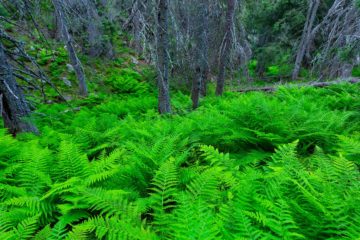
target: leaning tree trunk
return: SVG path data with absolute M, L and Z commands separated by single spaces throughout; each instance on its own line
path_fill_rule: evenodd
M 218 73 L 216 92 L 216 95 L 222 95 L 224 90 L 225 78 L 225 72 L 227 64 L 229 60 L 230 49 L 232 44 L 233 34 L 232 29 L 233 29 L 236 0 L 227 0 L 227 7 L 228 7 L 226 15 L 226 27 L 225 25 L 226 30 L 223 43 L 220 50 L 219 75 Z
M 4 126 L 9 129 L 9 132 L 14 135 L 21 132 L 29 132 L 38 133 L 37 128 L 30 122 L 23 118 L 29 117 L 30 113 L 30 109 L 20 88 L 17 84 L 13 72 L 12 68 L 7 58 L 4 47 L 0 41 L 0 111 L 4 121 Z
M 309 7 L 307 15 L 307 18 L 304 27 L 300 44 L 298 50 L 295 63 L 294 68 L 292 75 L 292 79 L 295 80 L 298 78 L 301 66 L 302 63 L 307 49 L 311 39 L 311 34 L 313 27 L 316 15 L 320 4 L 320 0 L 309 0 Z
M 85 75 L 82 65 L 78 57 L 77 56 L 73 43 L 72 38 L 69 32 L 65 16 L 64 15 L 63 4 L 62 0 L 52 0 L 61 29 L 63 41 L 67 44 L 66 45 L 68 51 L 69 57 L 71 64 L 73 67 L 79 83 L 79 91 L 81 96 L 86 96 L 88 95 L 88 91 L 86 82 Z
M 198 7 L 198 14 L 196 18 L 197 26 L 194 34 L 196 44 L 195 65 L 195 75 L 193 79 L 192 88 L 192 92 L 191 96 L 193 104 L 193 108 L 196 109 L 199 105 L 200 94 L 206 94 L 206 87 L 208 63 L 208 43 L 207 39 L 208 29 L 207 30 L 208 22 L 207 16 L 208 0 L 199 0 Z
M 165 114 L 171 112 L 170 98 L 169 87 L 169 62 L 168 47 L 169 43 L 168 34 L 168 20 L 169 4 L 168 0 L 159 0 L 158 9 L 158 16 L 157 39 L 157 59 L 158 81 L 159 94 L 158 99 L 158 109 L 160 114 Z

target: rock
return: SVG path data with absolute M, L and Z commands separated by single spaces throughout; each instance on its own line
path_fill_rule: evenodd
M 65 85 L 69 87 L 73 86 L 72 85 L 71 81 L 70 81 L 65 77 L 62 78 L 62 79 Z
M 66 95 L 62 97 L 67 101 L 71 101 L 72 100 L 72 96 Z
M 74 67 L 70 64 L 66 64 L 67 70 L 67 71 L 71 73 L 74 72 Z
M 131 60 L 133 64 L 138 65 L 139 63 L 139 62 L 135 57 L 131 56 Z

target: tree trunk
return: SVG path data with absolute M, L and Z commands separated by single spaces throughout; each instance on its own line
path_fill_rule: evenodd
M 17 85 L 15 77 L 14 77 L 12 68 L 7 58 L 4 47 L 0 41 L 0 105 L 0 109 L 4 122 L 4 126 L 9 129 L 9 132 L 14 135 L 20 132 L 29 132 L 38 133 L 37 128 L 30 122 L 23 119 L 29 116 L 31 111 L 19 86 Z
M 134 15 L 133 22 L 134 42 L 134 46 L 136 50 L 139 55 L 143 53 L 142 38 L 141 34 L 142 34 L 143 29 L 142 16 L 143 18 L 142 13 L 144 10 L 144 3 L 141 1 L 143 0 L 137 0 L 135 4 L 134 8 L 136 8 L 136 11 Z
M 227 0 L 227 7 L 228 7 L 226 15 L 226 27 L 225 25 L 226 30 L 223 43 L 221 47 L 220 53 L 219 72 L 217 80 L 216 95 L 220 96 L 221 95 L 223 94 L 225 81 L 225 74 L 227 63 L 229 60 L 230 49 L 232 44 L 233 34 L 232 30 L 234 22 L 234 16 L 235 10 L 236 0 Z
M 160 114 L 171 113 L 171 109 L 169 87 L 169 62 L 168 47 L 169 43 L 168 36 L 168 20 L 169 4 L 168 0 L 159 0 L 158 9 L 158 16 L 157 39 L 157 59 L 158 81 L 159 94 L 158 99 L 158 109 Z
M 293 72 L 292 75 L 292 79 L 295 80 L 297 79 L 300 71 L 301 65 L 303 61 L 307 49 L 310 42 L 312 29 L 314 24 L 315 18 L 320 4 L 320 0 L 309 0 L 309 7 L 307 15 L 306 23 L 305 23 L 303 32 L 301 40 L 297 54 Z
M 84 2 L 86 8 L 87 14 L 87 28 L 89 47 L 89 55 L 93 57 L 97 57 L 101 55 L 103 51 L 102 46 L 102 42 L 101 38 L 102 34 L 100 30 L 98 25 L 100 22 L 99 16 L 96 7 L 92 1 L 88 0 Z
M 195 32 L 196 51 L 195 58 L 195 75 L 193 79 L 192 88 L 192 96 L 193 108 L 196 109 L 199 105 L 199 99 L 201 94 L 206 95 L 206 86 L 208 71 L 208 43 L 207 39 L 208 29 L 208 21 L 207 17 L 208 13 L 207 9 L 208 7 L 208 0 L 200 0 L 198 4 L 197 19 L 196 18 L 197 26 Z
M 57 40 L 61 40 L 62 38 L 62 28 L 60 23 L 59 18 L 55 10 L 54 15 L 54 23 L 55 27 L 53 37 Z
M 85 97 L 88 95 L 88 91 L 86 82 L 85 75 L 82 65 L 78 57 L 77 56 L 70 33 L 69 34 L 67 23 L 64 14 L 63 8 L 63 4 L 62 0 L 52 0 L 56 13 L 60 26 L 61 24 L 62 36 L 63 40 L 66 44 L 67 49 L 68 51 L 70 62 L 74 69 L 79 83 L 79 91 L 80 95 Z

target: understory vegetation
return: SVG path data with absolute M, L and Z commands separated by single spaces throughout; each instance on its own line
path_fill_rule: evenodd
M 42 135 L 20 134 L 15 138 L 0 130 L 0 239 L 198 239 L 357 239 L 360 235 L 360 172 L 360 106 L 359 85 L 342 84 L 319 89 L 309 87 L 300 89 L 283 87 L 273 94 L 255 92 L 244 94 L 227 92 L 221 99 L 211 95 L 205 98 L 201 107 L 195 111 L 191 111 L 191 103 L 187 96 L 180 92 L 173 94 L 172 99 L 175 115 L 157 115 L 157 103 L 148 86 L 142 81 L 145 77 L 131 68 L 123 68 L 118 76 L 106 77 L 107 89 L 99 82 L 92 85 L 96 91 L 86 99 L 75 99 L 67 103 L 42 104 L 33 115 Z
M 0 240 L 275 240 L 360 240 L 360 0 L 149 0 L 0 0 Z

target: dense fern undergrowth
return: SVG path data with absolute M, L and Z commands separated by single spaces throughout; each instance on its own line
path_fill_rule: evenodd
M 99 91 L 87 99 L 70 101 L 70 105 L 62 103 L 42 105 L 34 116 L 42 134 L 38 136 L 22 134 L 15 139 L 7 134 L 5 129 L 0 130 L 0 239 L 182 239 L 186 240 L 237 239 L 360 239 L 360 104 L 359 85 L 337 85 L 322 89 L 307 88 L 297 89 L 280 88 L 275 94 L 255 93 L 242 94 L 228 93 L 222 98 L 206 97 L 197 111 L 190 111 L 191 104 L 185 94 L 177 93 L 172 95 L 175 114 L 168 116 L 158 116 L 156 109 L 156 98 L 141 75 L 129 69 L 123 69 L 105 80 L 110 92 Z

